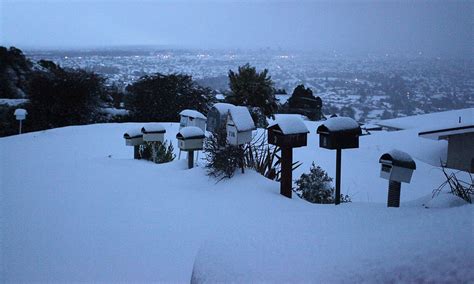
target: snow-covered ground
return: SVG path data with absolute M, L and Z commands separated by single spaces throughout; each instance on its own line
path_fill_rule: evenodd
M 288 199 L 279 195 L 279 184 L 266 179 L 250 170 L 231 179 L 217 183 L 206 176 L 203 166 L 188 170 L 185 159 L 161 165 L 133 159 L 133 147 L 126 147 L 123 138 L 124 131 L 144 124 L 124 123 L 69 127 L 8 137 L 0 139 L 1 282 L 49 281 L 164 282 L 189 282 L 192 276 L 196 282 L 244 282 L 255 281 L 282 282 L 469 282 L 474 280 L 472 237 L 474 233 L 472 206 L 442 195 L 429 209 L 424 206 L 431 196 L 431 191 L 443 181 L 441 172 L 435 165 L 445 157 L 446 142 L 417 138 L 417 131 L 379 132 L 360 138 L 360 149 L 343 150 L 342 191 L 351 195 L 354 202 L 337 206 L 310 204 L 296 197 Z M 394 148 L 405 151 L 415 158 L 417 168 L 410 184 L 402 184 L 402 202 L 400 208 L 386 208 L 388 181 L 379 178 L 379 156 Z M 334 176 L 335 168 L 335 152 L 318 148 L 317 123 L 305 122 L 310 132 L 307 147 L 294 149 L 294 159 L 303 162 L 293 178 L 308 170 L 313 160 Z M 167 123 L 165 137 L 176 143 L 177 124 Z

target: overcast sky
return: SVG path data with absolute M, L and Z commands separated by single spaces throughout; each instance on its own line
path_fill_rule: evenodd
M 250 48 L 273 47 L 326 51 L 332 50 L 365 52 L 420 51 L 429 54 L 472 56 L 473 48 L 473 1 L 326 1 L 274 1 L 270 0 L 248 1 L 157 1 L 78 0 L 72 1 L 46 0 L 0 0 L 0 45 L 13 45 L 23 48 L 41 47 L 52 48 L 117 46 L 126 45 L 167 45 L 185 47 L 220 48 Z

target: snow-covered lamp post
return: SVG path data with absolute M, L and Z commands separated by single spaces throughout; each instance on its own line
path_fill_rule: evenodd
M 379 163 L 381 163 L 381 168 L 380 177 L 389 180 L 389 185 L 387 205 L 389 207 L 399 207 L 400 205 L 401 182 L 410 183 L 412 176 L 413 172 L 416 168 L 416 164 L 409 154 L 402 151 L 397 150 L 393 150 L 389 152 L 382 155 L 379 160 Z
M 281 169 L 280 190 L 280 194 L 290 198 L 292 197 L 292 167 L 293 163 L 292 158 L 292 152 L 293 148 L 307 146 L 307 137 L 308 129 L 300 117 L 290 116 L 279 118 L 267 128 L 268 132 L 268 143 L 274 145 L 281 147 Z
M 23 133 L 22 132 L 22 121 L 26 119 L 26 115 L 28 114 L 26 110 L 20 108 L 15 110 L 14 114 L 19 122 L 19 134 Z
M 190 126 L 181 128 L 175 137 L 178 139 L 178 146 L 180 150 L 188 152 L 188 169 L 193 168 L 194 164 L 194 150 L 202 150 L 205 136 L 204 132 L 201 128 L 194 126 Z
M 340 195 L 341 173 L 341 161 L 342 149 L 359 148 L 359 137 L 362 133 L 359 124 L 354 119 L 347 117 L 331 117 L 321 125 L 318 127 L 317 132 L 320 138 L 320 147 L 328 149 L 336 149 L 336 188 L 335 205 L 340 204 Z

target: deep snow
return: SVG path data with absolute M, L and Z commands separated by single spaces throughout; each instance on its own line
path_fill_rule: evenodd
M 14 136 L 0 139 L 1 276 L 0 281 L 12 282 L 31 281 L 131 281 L 189 282 L 194 269 L 195 280 L 321 282 L 440 281 L 468 282 L 474 280 L 474 273 L 471 267 L 474 252 L 471 245 L 473 233 L 473 205 L 442 208 L 438 203 L 429 210 L 422 205 L 429 202 L 431 191 L 443 181 L 441 171 L 434 166 L 445 155 L 446 142 L 418 138 L 416 131 L 383 132 L 361 137 L 361 148 L 343 151 L 342 192 L 351 194 L 356 202 L 339 206 L 311 204 L 297 198 L 289 199 L 279 196 L 279 184 L 264 178 L 249 169 L 243 174 L 237 173 L 233 179 L 217 183 L 207 177 L 202 166 L 188 170 L 184 160 L 159 165 L 144 161 L 133 160 L 133 148 L 124 146 L 122 134 L 128 129 L 140 129 L 144 124 L 125 123 L 69 127 Z M 417 165 L 411 184 L 402 184 L 402 208 L 385 208 L 388 182 L 379 177 L 379 156 L 392 148 L 403 150 L 416 159 Z M 317 123 L 305 122 L 310 131 L 308 147 L 294 149 L 294 159 L 304 162 L 294 175 L 294 179 L 309 168 L 313 160 L 334 176 L 335 152 L 318 148 L 316 133 Z M 167 123 L 165 138 L 175 143 L 179 125 Z

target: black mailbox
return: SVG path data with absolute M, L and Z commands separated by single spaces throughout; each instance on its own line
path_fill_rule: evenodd
M 332 117 L 325 122 L 317 128 L 317 133 L 319 134 L 320 142 L 320 147 L 328 149 L 340 149 L 359 148 L 359 137 L 362 133 L 359 125 L 356 121 L 351 118 L 347 117 Z
M 271 144 L 282 147 L 294 148 L 297 147 L 302 147 L 307 145 L 307 133 L 309 133 L 308 129 L 304 123 L 300 118 L 290 116 L 283 119 L 279 119 L 275 124 L 271 125 L 267 128 L 268 132 L 268 143 Z

